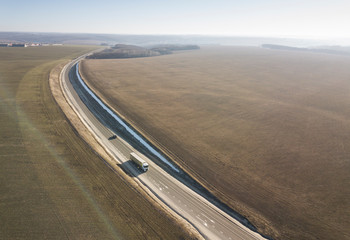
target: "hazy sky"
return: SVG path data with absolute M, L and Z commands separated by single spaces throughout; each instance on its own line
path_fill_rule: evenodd
M 263 36 L 322 37 L 335 38 L 350 37 L 350 0 L 175 0 L 68 0 L 57 1 L 53 0 L 18 0 L 14 1 L 8 0 L 0 0 L 0 31 L 66 32 L 93 33 L 149 34 L 191 34 Z

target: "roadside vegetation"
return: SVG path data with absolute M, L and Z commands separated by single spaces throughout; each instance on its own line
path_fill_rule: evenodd
M 321 53 L 332 54 L 337 55 L 350 56 L 350 49 L 349 47 L 337 46 L 321 46 L 312 48 L 308 48 L 292 47 L 282 45 L 270 44 L 263 44 L 262 47 L 264 48 L 277 50 L 296 51 L 312 52 L 317 53 Z
M 278 239 L 350 239 L 350 211 L 350 113 L 349 109 L 350 76 L 350 57 L 300 51 L 285 51 L 248 47 L 202 47 L 200 51 L 193 51 L 150 58 L 115 60 L 84 60 L 81 69 L 84 77 L 97 93 L 161 148 L 212 192 L 231 207 L 246 217 L 263 233 Z
M 108 167 L 103 160 L 83 141 L 72 127 L 52 97 L 48 80 L 50 71 L 56 66 L 94 49 L 96 47 L 76 46 L 53 46 L 51 47 L 25 48 L 0 48 L 0 213 L 0 239 L 186 239 L 190 238 L 178 224 L 166 214 L 158 209 L 141 195 L 136 188 Z
M 121 44 L 117 44 L 114 46 L 93 54 L 87 58 L 94 59 L 112 59 L 127 58 L 131 58 L 150 57 L 163 55 L 167 54 L 171 54 L 175 51 L 188 50 L 192 50 L 199 49 L 199 46 L 195 45 L 157 45 L 150 48 L 146 48 L 138 46 L 132 45 Z

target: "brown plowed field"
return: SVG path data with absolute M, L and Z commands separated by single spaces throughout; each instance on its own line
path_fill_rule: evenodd
M 251 221 L 261 231 L 278 239 L 350 239 L 350 58 L 326 54 L 271 50 L 249 47 L 202 47 L 201 50 L 177 53 L 172 55 L 148 58 L 109 60 L 85 60 L 81 66 L 84 77 L 97 92 L 103 98 L 149 137 L 172 153 L 178 162 L 220 198 Z

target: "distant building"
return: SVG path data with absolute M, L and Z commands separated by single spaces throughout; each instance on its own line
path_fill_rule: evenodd
M 47 45 L 40 43 L 2 43 L 4 42 L 0 43 L 0 47 L 34 47 L 45 46 L 49 46 L 49 44 L 45 44 Z
M 35 47 L 42 46 L 42 44 L 40 43 L 28 43 L 27 46 L 30 47 Z
M 12 43 L 12 47 L 26 47 L 26 44 L 22 43 Z

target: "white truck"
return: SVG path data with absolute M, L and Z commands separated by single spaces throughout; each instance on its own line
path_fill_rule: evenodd
M 150 165 L 139 156 L 135 153 L 133 152 L 131 153 L 130 154 L 130 160 L 134 162 L 137 166 L 145 172 L 148 170 L 149 166 Z

